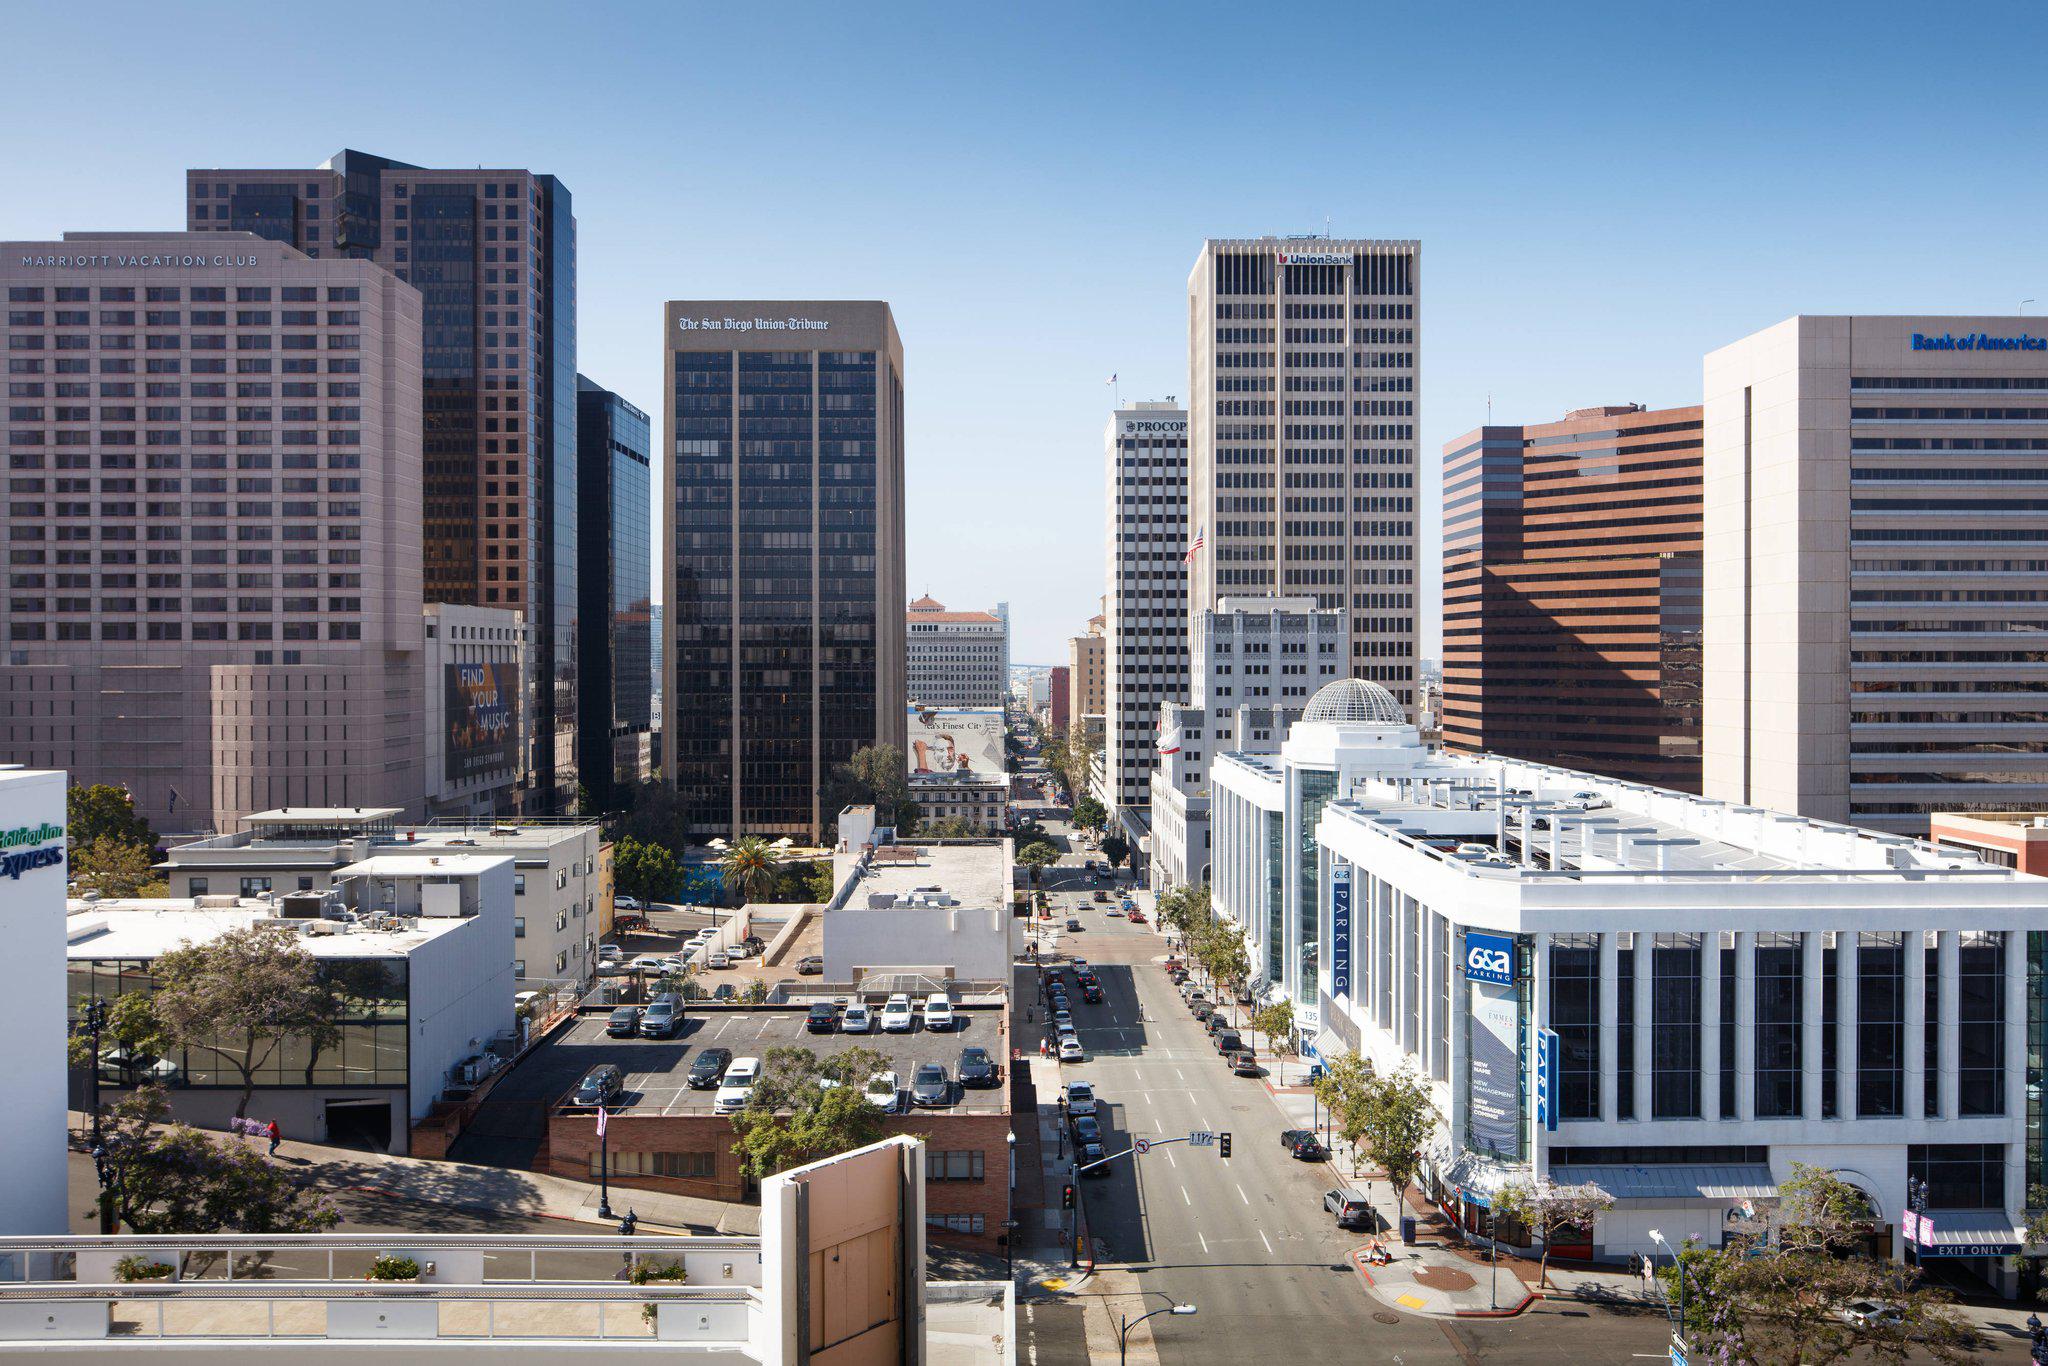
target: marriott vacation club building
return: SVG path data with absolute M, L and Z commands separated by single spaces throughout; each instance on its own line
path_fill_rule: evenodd
M 1429 750 L 1384 688 L 1344 679 L 1319 691 L 1277 755 L 1222 754 L 1213 762 L 1214 907 L 1246 931 L 1266 995 L 1290 998 L 1310 1057 L 1355 1050 L 1384 1072 L 1408 1066 L 1428 1079 L 1445 1122 L 1425 1154 L 1424 1189 L 1469 1231 L 1490 1237 L 1492 1195 L 1515 1178 L 1597 1183 L 1615 1204 L 1556 1253 L 1610 1260 L 1656 1251 L 1649 1230 L 1673 1228 L 1709 1243 L 1768 1233 L 1777 1192 L 1797 1161 L 1832 1170 L 1864 1192 L 1874 1217 L 1868 1250 L 1881 1258 L 1905 1255 L 1901 1216 L 1912 1188 L 1932 1226 L 1917 1254 L 2013 1294 L 2029 1187 L 2048 1181 L 2040 1060 L 2048 1051 L 2048 882 L 1919 841 L 1514 759 Z M 1502 1242 L 1527 1246 L 1531 1232 L 1503 1222 Z

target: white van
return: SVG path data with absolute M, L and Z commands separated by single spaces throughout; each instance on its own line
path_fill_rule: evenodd
M 903 993 L 898 993 L 889 997 L 882 1010 L 880 1018 L 883 1032 L 910 1032 L 914 1029 L 915 1015 L 909 996 Z
M 713 1113 L 719 1115 L 734 1114 L 745 1108 L 760 1072 L 760 1059 L 753 1057 L 742 1057 L 732 1061 L 725 1072 L 714 1098 Z

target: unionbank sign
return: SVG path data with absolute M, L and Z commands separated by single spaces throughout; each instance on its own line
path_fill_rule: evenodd
M 61 867 L 65 860 L 64 827 L 45 822 L 34 826 L 22 826 L 0 831 L 0 879 L 18 881 L 23 873 L 51 867 Z

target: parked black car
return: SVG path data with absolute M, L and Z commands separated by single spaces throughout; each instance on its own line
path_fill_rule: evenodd
M 943 1065 L 934 1063 L 920 1064 L 914 1073 L 911 1089 L 912 1104 L 919 1107 L 936 1107 L 949 1105 L 951 1101 L 950 1081 Z
M 719 1047 L 705 1049 L 699 1054 L 687 1074 L 686 1083 L 690 1088 L 700 1090 L 717 1088 L 733 1056 L 730 1049 Z
M 1195 1002 L 1191 1009 L 1194 1020 L 1205 1022 L 1214 1015 L 1214 1007 L 1206 1001 Z
M 1227 1057 L 1243 1049 L 1242 1037 L 1237 1030 L 1227 1028 L 1216 1032 L 1214 1039 L 1218 1053 Z
M 1104 992 L 1099 985 L 1091 982 L 1082 987 L 1082 998 L 1085 1002 L 1093 1004 L 1102 1003 L 1104 999 Z
M 986 1049 L 979 1047 L 969 1047 L 962 1050 L 958 1062 L 957 1078 L 963 1088 L 988 1088 L 998 1086 L 999 1078 L 995 1065 Z
M 1077 1160 L 1084 1168 L 1081 1173 L 1084 1178 L 1095 1177 L 1105 1177 L 1111 1174 L 1111 1164 L 1088 1166 L 1086 1164 L 1099 1162 L 1106 1154 L 1100 1142 L 1083 1142 L 1077 1143 L 1075 1151 Z
M 613 1101 L 623 1092 L 623 1076 L 617 1065 L 601 1064 L 590 1071 L 577 1086 L 571 1101 L 573 1105 L 593 1107 Z
M 806 1030 L 811 1033 L 834 1033 L 839 1027 L 839 1010 L 833 1003 L 822 1002 L 810 1005 L 806 1018 Z
M 1236 1076 L 1257 1077 L 1263 1072 L 1254 1054 L 1248 1050 L 1239 1052 L 1231 1057 L 1231 1069 Z
M 627 1005 L 613 1009 L 608 1019 L 607 1032 L 611 1037 L 633 1037 L 637 1035 L 641 1017 L 640 1007 Z
M 1213 1011 L 1203 1019 L 1205 1029 L 1212 1037 L 1225 1030 L 1229 1027 L 1224 1016 Z
M 1094 1115 L 1078 1115 L 1071 1120 L 1074 1139 L 1078 1144 L 1100 1143 L 1101 1137 L 1099 1122 Z
M 1327 1160 L 1329 1154 L 1312 1131 L 1292 1129 L 1281 1132 L 1282 1147 L 1298 1160 L 1316 1162 Z

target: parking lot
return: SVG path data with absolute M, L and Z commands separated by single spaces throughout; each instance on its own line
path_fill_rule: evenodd
M 920 1022 L 912 1033 L 809 1033 L 804 1010 L 795 1008 L 721 1008 L 692 1004 L 674 1039 L 611 1038 L 604 1014 L 583 1017 L 521 1064 L 522 1069 L 540 1066 L 558 1100 L 593 1067 L 611 1062 L 624 1074 L 625 1091 L 612 1113 L 622 1115 L 711 1115 L 715 1090 L 689 1090 L 684 1079 L 699 1055 L 707 1048 L 725 1047 L 736 1057 L 761 1057 L 773 1046 L 805 1047 L 821 1058 L 858 1046 L 882 1053 L 906 1089 L 918 1064 L 937 1061 L 954 1074 L 961 1049 L 974 1045 L 986 1049 L 999 1066 L 1002 1084 L 994 1088 L 966 1090 L 954 1085 L 952 1110 L 969 1113 L 1003 1113 L 1007 1099 L 1008 1055 L 1001 1009 L 955 1006 L 955 1028 L 941 1033 L 928 1032 Z

